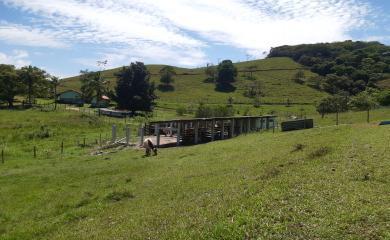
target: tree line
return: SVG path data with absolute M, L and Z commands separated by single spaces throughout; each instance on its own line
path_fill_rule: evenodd
M 14 65 L 0 64 L 0 102 L 6 102 L 11 109 L 14 105 L 16 95 L 17 96 L 25 96 L 27 105 L 33 104 L 34 100 L 39 97 L 45 98 L 52 97 L 56 95 L 56 90 L 59 83 L 59 78 L 51 75 L 39 68 L 34 66 L 25 66 L 17 69 Z
M 296 75 L 296 80 L 305 82 L 308 86 L 325 91 L 331 94 L 342 94 L 347 93 L 350 95 L 355 95 L 366 90 L 368 88 L 377 88 L 377 82 L 390 76 L 390 47 L 378 42 L 344 41 L 345 42 L 306 44 L 291 46 L 282 46 L 271 49 L 268 58 L 277 57 L 289 57 L 301 64 L 310 68 L 311 71 L 318 74 L 318 76 L 307 79 L 301 77 Z

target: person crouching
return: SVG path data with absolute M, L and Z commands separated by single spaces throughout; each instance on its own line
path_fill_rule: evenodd
M 152 151 L 153 151 L 155 156 L 157 155 L 157 149 L 156 147 L 148 137 L 147 139 L 145 139 L 143 143 L 143 147 L 145 148 L 145 154 L 146 156 L 150 156 L 151 152 Z

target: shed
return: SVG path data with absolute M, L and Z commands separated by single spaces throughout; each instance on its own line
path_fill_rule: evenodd
M 71 104 L 83 104 L 84 102 L 83 98 L 82 100 L 82 95 L 81 93 L 74 90 L 68 90 L 57 94 L 57 101 L 58 103 Z
M 102 95 L 100 100 L 98 102 L 97 100 L 97 96 L 94 96 L 91 101 L 91 107 L 96 108 L 106 108 L 108 107 L 110 102 L 110 98 L 104 95 Z

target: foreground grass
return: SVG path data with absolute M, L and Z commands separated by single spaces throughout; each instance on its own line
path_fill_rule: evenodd
M 72 153 L 61 158 L 57 155 L 39 156 L 35 159 L 27 154 L 11 160 L 0 166 L 0 239 L 219 239 L 238 239 L 249 238 L 274 239 L 390 239 L 389 226 L 390 218 L 388 206 L 390 199 L 389 181 L 390 129 L 386 126 L 360 124 L 348 126 L 321 128 L 296 132 L 280 133 L 263 132 L 239 137 L 233 139 L 189 147 L 162 149 L 158 157 L 144 158 L 141 151 L 131 149 L 91 157 L 89 148 L 75 148 Z M 49 117 L 43 119 L 36 116 L 36 121 L 62 122 L 62 118 Z M 87 122 L 81 124 L 85 132 L 94 131 Z M 13 125 L 9 122 L 5 123 L 2 116 L 0 132 L 4 132 L 4 126 Z M 18 124 L 27 124 L 28 120 L 20 120 Z M 66 114 L 70 125 L 72 119 Z

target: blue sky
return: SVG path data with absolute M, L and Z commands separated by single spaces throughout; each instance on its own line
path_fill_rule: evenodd
M 107 68 L 116 67 L 128 64 L 132 61 L 142 61 L 148 64 L 167 64 L 190 67 L 204 66 L 207 62 L 216 63 L 224 58 L 239 61 L 264 57 L 271 47 L 289 44 L 327 42 L 348 40 L 378 41 L 390 45 L 390 0 L 202 0 L 108 0 L 104 1 L 88 0 L 0 0 L 0 63 L 14 64 L 18 67 L 30 64 L 43 68 L 51 74 L 63 77 L 75 75 L 82 69 L 98 70 L 97 61 L 107 60 Z

